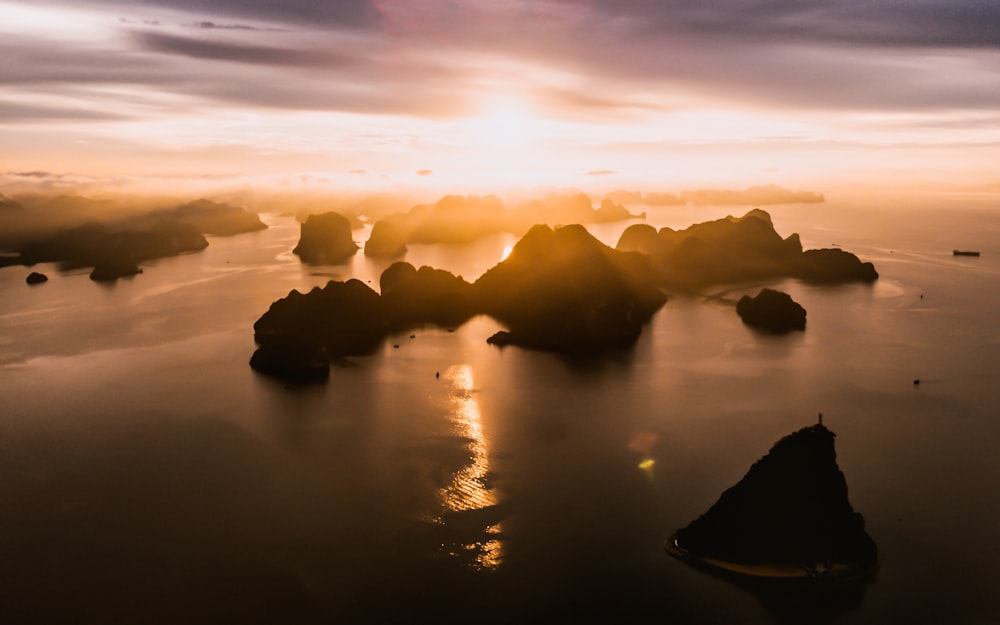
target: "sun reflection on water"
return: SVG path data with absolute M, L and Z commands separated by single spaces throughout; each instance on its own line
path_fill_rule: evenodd
M 468 440 L 470 462 L 454 473 L 451 482 L 440 491 L 439 495 L 445 513 L 465 513 L 484 510 L 498 504 L 498 497 L 489 483 L 489 463 L 488 442 L 483 433 L 479 404 L 475 395 L 473 371 L 470 365 L 460 365 L 449 368 L 444 377 L 452 386 L 448 404 L 448 415 L 455 433 Z M 471 565 L 478 569 L 491 570 L 498 568 L 502 559 L 501 526 L 499 522 L 484 526 L 478 540 L 462 543 L 449 553 L 456 556 L 471 557 Z M 448 523 L 442 518 L 439 522 Z

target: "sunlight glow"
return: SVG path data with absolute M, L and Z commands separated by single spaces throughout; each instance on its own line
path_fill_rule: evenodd
M 475 142 L 480 145 L 495 148 L 510 148 L 523 146 L 531 141 L 537 122 L 525 104 L 518 99 L 510 97 L 498 97 L 490 101 L 483 114 L 468 121 Z
M 498 504 L 498 499 L 493 489 L 488 486 L 489 462 L 487 442 L 482 430 L 480 410 L 474 391 L 473 370 L 468 364 L 449 368 L 444 377 L 453 385 L 450 403 L 450 418 L 456 434 L 469 440 L 470 463 L 455 473 L 450 484 L 441 490 L 440 496 L 446 511 L 459 512 L 483 509 Z M 479 569 L 493 570 L 499 567 L 502 559 L 501 527 L 499 523 L 485 528 L 484 532 L 489 538 L 460 546 L 463 552 L 473 555 L 474 566 Z
M 513 244 L 509 244 L 507 245 L 506 245 L 502 253 L 501 260 L 502 261 L 507 259 L 511 253 L 513 249 Z

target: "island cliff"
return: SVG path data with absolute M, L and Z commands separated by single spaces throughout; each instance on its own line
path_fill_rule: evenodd
M 293 381 L 322 381 L 322 362 L 370 352 L 388 335 L 423 325 L 453 327 L 478 314 L 489 314 L 509 328 L 488 342 L 568 353 L 592 353 L 630 345 L 638 337 L 644 324 L 667 301 L 656 285 L 653 270 L 644 256 L 615 250 L 598 241 L 580 225 L 556 229 L 538 225 L 522 238 L 507 257 L 472 283 L 442 270 L 396 262 L 384 271 L 380 279 L 381 295 L 357 280 L 333 281 L 304 295 L 294 290 L 285 298 L 275 301 L 253 326 L 259 347 L 250 364 L 258 372 Z
M 507 325 L 510 331 L 494 338 L 492 342 L 560 352 L 587 352 L 629 345 L 639 336 L 642 327 L 667 300 L 656 284 L 656 276 L 647 258 L 639 254 L 622 252 L 604 245 L 578 224 L 554 229 L 537 224 L 514 246 L 508 258 L 483 274 L 474 285 L 483 311 Z
M 640 252 L 649 255 L 659 274 L 660 282 L 667 288 L 679 291 L 697 291 L 709 286 L 790 277 L 813 283 L 872 282 L 879 277 L 871 262 L 861 262 L 854 254 L 838 249 L 803 250 L 798 234 L 782 238 L 775 230 L 769 214 L 761 209 L 753 209 L 741 217 L 730 217 L 696 224 L 679 231 L 668 228 L 657 230 L 646 224 L 635 224 L 626 229 L 618 241 L 617 249 Z
M 355 254 L 359 247 L 353 240 L 351 222 L 345 217 L 335 212 L 309 215 L 300 227 L 300 239 L 293 251 L 306 264 L 337 264 L 345 261 Z
M 29 266 L 44 262 L 56 262 L 64 269 L 94 267 L 90 277 L 96 281 L 110 281 L 122 277 L 141 273 L 138 264 L 148 260 L 198 251 L 207 247 L 208 242 L 192 224 L 172 220 L 162 220 L 151 223 L 146 230 L 131 230 L 115 231 L 100 223 L 92 223 L 59 232 L 50 237 L 27 244 L 20 250 L 20 262 Z
M 837 465 L 833 432 L 819 424 L 797 431 L 779 440 L 766 455 L 755 463 L 739 483 L 725 491 L 709 510 L 673 535 L 667 545 L 668 552 L 685 561 L 730 573 L 763 577 L 821 577 L 844 578 L 870 570 L 877 564 L 877 548 L 865 530 L 864 518 L 849 503 L 845 477 Z
M 523 234 L 536 224 L 578 224 L 614 222 L 646 217 L 644 213 L 634 214 L 607 197 L 595 207 L 590 197 L 583 193 L 564 194 L 550 193 L 540 199 L 525 200 L 512 207 L 507 207 L 501 199 L 493 195 L 446 195 L 433 204 L 423 204 L 412 207 L 409 211 L 388 215 L 375 222 L 368 240 L 365 244 L 365 254 L 370 256 L 395 257 L 405 254 L 407 243 L 443 244 L 465 244 L 487 236 L 503 233 Z
M 807 311 L 787 294 L 776 290 L 764 288 L 755 296 L 744 295 L 737 303 L 736 310 L 744 323 L 767 332 L 776 333 L 783 333 L 795 330 L 805 330 Z
M 112 203 L 75 196 L 62 196 L 30 209 L 5 203 L 0 195 L 0 227 L 11 226 L 13 233 L 0 233 L 0 242 L 5 242 L 17 255 L 5 255 L 0 261 L 1 265 L 20 264 L 29 266 L 45 262 L 55 262 L 64 270 L 92 267 L 91 278 L 96 281 L 113 281 L 118 278 L 142 273 L 139 265 L 145 261 L 199 251 L 209 245 L 204 235 L 229 236 L 268 228 L 257 215 L 241 207 L 202 199 L 175 207 L 130 213 Z

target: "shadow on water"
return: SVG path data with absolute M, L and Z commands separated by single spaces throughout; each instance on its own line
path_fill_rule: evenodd
M 560 354 L 554 354 L 558 361 L 575 374 L 586 376 L 593 375 L 601 375 L 610 371 L 626 371 L 630 369 L 636 358 L 637 350 L 636 344 L 628 346 L 594 353 Z
M 821 625 L 835 622 L 845 614 L 861 608 L 867 588 L 876 580 L 877 572 L 875 568 L 846 580 L 757 578 L 728 572 L 693 561 L 687 563 L 693 568 L 724 581 L 753 595 L 776 622 L 789 625 Z

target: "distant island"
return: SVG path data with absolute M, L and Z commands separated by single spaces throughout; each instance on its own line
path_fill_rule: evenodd
M 5 234 L 4 245 L 6 252 L 0 259 L 0 264 L 33 266 L 39 263 L 57 263 L 62 271 L 91 267 L 90 278 L 96 281 L 110 281 L 141 273 L 140 264 L 149 260 L 200 251 L 209 245 L 205 235 L 228 236 L 267 228 L 256 214 L 240 207 L 203 199 L 171 207 L 140 211 L 126 209 L 102 200 L 93 200 L 79 196 L 59 196 L 29 208 L 5 196 L 0 196 L 0 223 L 11 227 Z
M 300 226 L 300 239 L 293 251 L 304 263 L 317 265 L 322 264 L 335 264 L 343 262 L 354 255 L 359 248 L 352 238 L 352 226 L 350 220 L 336 212 L 330 212 L 309 215 Z
M 860 261 L 855 255 L 837 248 L 803 250 L 798 234 L 783 238 L 775 231 L 770 215 L 762 209 L 752 209 L 741 217 L 731 217 L 700 223 L 678 231 L 668 228 L 658 230 L 647 224 L 633 224 L 624 231 L 615 247 L 620 250 L 640 252 L 649 256 L 658 273 L 660 282 L 665 288 L 678 291 L 698 291 L 708 286 L 784 278 L 797 278 L 807 282 L 831 284 L 850 282 L 873 282 L 879 277 L 872 263 Z
M 623 189 L 610 192 L 605 197 L 610 200 L 624 204 L 641 204 L 649 206 L 679 206 L 690 204 L 701 206 L 713 205 L 728 206 L 761 206 L 787 204 L 812 204 L 825 202 L 825 196 L 821 193 L 788 189 L 775 185 L 759 185 L 740 190 L 724 189 L 708 189 L 686 190 L 674 193 L 666 192 L 642 193 Z
M 407 212 L 388 215 L 375 222 L 364 250 L 365 255 L 393 258 L 404 254 L 409 243 L 431 244 L 438 243 L 463 244 L 494 234 L 509 233 L 522 235 L 535 224 L 549 225 L 602 223 L 645 218 L 644 213 L 633 213 L 609 199 L 604 199 L 596 208 L 588 195 L 581 193 L 568 194 L 550 193 L 543 198 L 523 201 L 510 208 L 497 196 L 469 196 L 447 195 L 433 204 L 416 205 Z
M 732 575 L 766 578 L 842 579 L 863 575 L 877 566 L 877 547 L 866 531 L 863 517 L 849 503 L 846 479 L 836 463 L 835 434 L 820 423 L 794 432 L 777 441 L 768 453 L 756 462 L 736 485 L 726 490 L 708 511 L 672 535 L 665 548 L 671 555 L 697 566 Z

